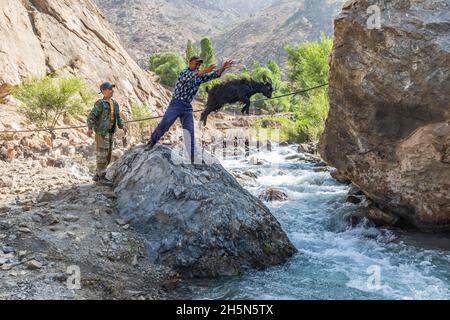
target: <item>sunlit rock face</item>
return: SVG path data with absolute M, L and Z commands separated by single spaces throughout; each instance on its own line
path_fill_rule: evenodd
M 341 14 L 335 21 L 335 42 L 331 61 L 330 90 L 331 108 L 324 135 L 321 140 L 320 151 L 325 160 L 336 168 L 369 196 L 385 211 L 425 231 L 441 231 L 450 230 L 450 20 L 450 5 L 448 1 L 421 0 L 399 1 L 361 1 L 347 1 Z M 378 5 L 381 19 L 379 29 L 376 25 L 376 9 L 367 11 L 371 5 Z
M 0 8 L 0 96 L 4 95 L 9 85 L 19 84 L 24 78 L 49 74 L 64 76 L 74 75 L 84 78 L 92 89 L 97 91 L 100 84 L 105 80 L 117 84 L 116 97 L 124 106 L 125 117 L 130 112 L 129 107 L 134 103 L 141 102 L 146 104 L 155 112 L 161 112 L 162 107 L 167 104 L 169 97 L 168 92 L 154 81 L 151 75 L 140 69 L 123 47 L 107 21 L 92 0 L 1 0 Z

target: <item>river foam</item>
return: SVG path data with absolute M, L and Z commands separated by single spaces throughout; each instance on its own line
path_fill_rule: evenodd
M 289 200 L 285 202 L 266 203 L 299 251 L 287 264 L 263 271 L 249 272 L 241 276 L 199 283 L 195 282 L 187 284 L 181 295 L 185 298 L 216 299 L 450 299 L 450 293 L 450 239 L 444 235 L 425 235 L 410 231 L 377 229 L 366 220 L 354 227 L 348 226 L 343 217 L 359 207 L 345 201 L 349 187 L 338 183 L 326 172 L 314 172 L 312 164 L 295 160 L 285 160 L 286 157 L 296 153 L 293 148 L 283 147 L 255 155 L 266 162 L 261 166 L 253 166 L 243 163 L 243 159 L 230 159 L 222 160 L 222 164 L 229 169 L 249 170 L 258 173 L 257 186 L 246 188 L 256 196 L 262 191 L 270 187 L 280 189 L 287 193 Z

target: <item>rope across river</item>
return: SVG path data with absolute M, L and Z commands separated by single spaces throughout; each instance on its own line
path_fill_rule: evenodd
M 27 130 L 8 130 L 0 131 L 0 134 L 15 133 L 21 133 L 42 132 L 46 131 L 49 132 L 62 130 L 79 129 L 87 128 L 87 125 L 81 125 L 79 126 L 60 127 L 50 128 L 31 129 Z M 254 103 L 278 99 L 289 96 L 292 96 L 304 93 L 324 87 L 328 85 L 328 83 L 320 85 L 294 92 L 274 97 L 270 98 L 259 99 L 257 100 L 251 101 L 252 105 Z M 125 123 L 133 123 L 147 121 L 151 120 L 162 119 L 164 116 L 155 116 L 141 119 L 125 121 Z M 203 112 L 205 110 L 196 110 L 192 111 L 195 113 Z

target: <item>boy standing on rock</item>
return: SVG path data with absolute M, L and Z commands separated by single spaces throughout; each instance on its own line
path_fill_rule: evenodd
M 87 118 L 88 130 L 87 135 L 91 138 L 95 130 L 96 153 L 97 169 L 93 180 L 101 184 L 107 185 L 111 185 L 111 182 L 106 179 L 106 169 L 111 161 L 112 148 L 114 137 L 117 127 L 124 130 L 125 134 L 128 132 L 121 117 L 119 105 L 113 98 L 115 85 L 105 81 L 100 87 L 101 94 L 103 94 L 103 98 L 96 102 L 93 109 Z

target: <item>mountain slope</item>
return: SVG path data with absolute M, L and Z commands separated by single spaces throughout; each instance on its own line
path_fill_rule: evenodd
M 204 0 L 95 0 L 99 5 L 128 49 L 142 65 L 146 65 L 147 57 L 153 53 L 170 51 L 184 53 L 187 40 L 199 41 L 202 37 L 220 33 L 227 29 L 232 25 L 241 21 L 270 4 L 276 0 L 255 0 L 251 1 L 233 0 L 222 0 L 218 1 Z
M 40 76 L 52 73 L 63 76 L 74 75 L 84 78 L 92 89 L 96 90 L 101 82 L 107 80 L 117 84 L 117 98 L 127 106 L 137 102 L 143 102 L 149 105 L 155 111 L 165 105 L 168 99 L 168 93 L 134 62 L 122 46 L 106 20 L 92 0 L 63 0 L 59 1 L 41 0 L 2 0 L 0 6 L 1 27 L 0 33 L 0 87 L 5 88 L 9 85 L 19 84 L 23 78 L 33 76 Z
M 239 65 L 251 66 L 256 61 L 264 63 L 272 59 L 283 65 L 285 55 L 284 50 L 284 45 L 298 43 L 308 40 L 317 40 L 322 32 L 329 36 L 333 35 L 333 18 L 338 13 L 343 1 L 339 0 L 320 1 L 290 0 L 277 0 L 269 7 L 259 12 L 254 16 L 238 24 L 231 29 L 214 38 L 215 48 L 217 54 L 223 57 L 232 57 L 237 60 Z

